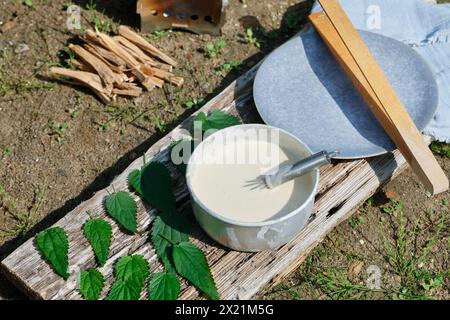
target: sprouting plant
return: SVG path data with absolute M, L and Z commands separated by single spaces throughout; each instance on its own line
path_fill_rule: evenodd
M 256 37 L 252 28 L 248 28 L 245 33 L 244 37 L 247 43 L 254 45 L 257 49 L 261 48 L 261 45 L 259 41 Z
M 168 30 L 155 30 L 149 37 L 153 40 L 157 40 L 162 38 L 172 33 L 172 30 L 170 29 L 166 29 Z
M 99 131 L 105 131 L 112 127 L 119 125 L 119 133 L 122 134 L 124 133 L 123 125 L 127 124 L 132 123 L 144 115 L 147 111 L 140 112 L 140 111 L 135 105 L 131 104 L 124 106 L 122 105 L 110 104 L 101 109 L 94 109 L 94 111 L 103 113 L 108 115 L 108 119 L 104 122 L 96 122 Z
M 96 9 L 96 3 L 92 0 L 90 0 L 86 5 L 86 9 L 90 11 L 92 11 Z
M 58 142 L 62 142 L 64 137 L 65 132 L 68 128 L 69 127 L 67 123 L 65 122 L 60 123 L 52 122 L 48 124 L 48 126 L 50 130 L 50 135 L 55 136 Z
M 95 30 L 105 33 L 109 32 L 111 26 L 111 22 L 109 19 L 103 20 L 97 19 L 99 18 L 94 18 L 94 20 L 93 22 Z
M 187 108 L 191 108 L 201 106 L 204 104 L 205 100 L 204 98 L 196 98 L 192 99 L 188 99 L 183 102 L 183 103 Z
M 206 49 L 204 55 L 207 58 L 214 58 L 218 56 L 226 45 L 226 44 L 225 40 L 221 39 L 222 40 L 219 40 L 215 43 L 208 43 L 206 47 Z
M 4 237 L 10 237 L 21 236 L 25 234 L 37 223 L 39 216 L 39 212 L 46 195 L 47 185 L 44 183 L 40 190 L 36 200 L 33 205 L 31 209 L 27 211 L 23 211 L 19 210 L 16 203 L 1 185 L 0 188 L 0 201 L 1 205 L 9 214 L 15 221 L 15 225 L 10 228 L 0 229 L 0 239 Z
M 364 223 L 365 223 L 366 219 L 364 216 L 355 216 L 351 218 L 350 218 L 349 222 L 348 222 L 351 228 L 355 229 L 358 226 Z
M 450 145 L 445 143 L 434 141 L 431 145 L 430 147 L 433 152 L 441 156 L 446 157 L 450 157 Z
M 393 199 L 391 199 L 390 203 L 382 208 L 383 212 L 397 216 L 398 211 L 399 212 L 402 212 L 403 207 L 403 203 L 401 201 Z
M 23 4 L 27 6 L 27 7 L 31 9 L 32 7 L 33 9 L 33 1 L 31 0 L 23 0 Z
M 7 49 L 5 48 L 1 48 L 0 51 L 0 58 L 6 58 L 7 56 Z
M 71 119 L 75 119 L 78 115 L 78 112 L 76 108 L 68 108 L 67 111 L 69 114 L 71 118 Z
M 164 120 L 160 118 L 155 114 L 152 114 L 153 118 L 153 119 L 155 122 L 156 128 L 157 128 L 159 132 L 164 133 L 166 130 L 166 124 Z
M 229 72 L 231 71 L 240 69 L 243 63 L 242 61 L 238 60 L 232 60 L 228 62 L 226 62 L 218 67 L 216 70 L 216 74 L 222 76 L 223 76 Z
M 419 220 L 408 230 L 406 220 L 403 214 L 403 206 L 401 202 L 396 200 L 391 200 L 391 205 L 386 206 L 384 211 L 398 218 L 399 223 L 394 235 L 394 241 L 389 241 L 384 233 L 381 232 L 386 253 L 386 258 L 394 273 L 401 277 L 401 287 L 398 293 L 395 293 L 394 297 L 402 299 L 424 299 L 430 297 L 421 290 L 427 291 L 441 286 L 441 280 L 442 274 L 438 273 L 431 273 L 423 269 L 429 254 L 436 243 L 446 223 L 447 213 L 444 212 L 438 222 L 435 230 L 433 234 L 421 251 L 414 250 L 415 245 L 413 242 L 416 237 L 414 236 L 418 229 Z
M 8 146 L 4 146 L 2 150 L 2 154 L 3 158 L 4 158 L 10 155 L 11 151 L 11 150 Z

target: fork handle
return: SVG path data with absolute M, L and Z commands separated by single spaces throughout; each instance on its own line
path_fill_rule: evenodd
M 322 151 L 315 154 L 300 161 L 292 166 L 291 170 L 284 175 L 283 178 L 289 180 L 298 177 L 314 170 L 326 164 L 330 164 L 332 158 L 338 154 L 338 152 L 332 152 Z
M 336 151 L 333 152 L 321 151 L 294 164 L 283 167 L 276 173 L 272 175 L 267 176 L 265 180 L 269 188 L 273 188 L 286 182 L 292 180 L 296 178 L 312 171 L 326 164 L 330 164 L 332 158 L 340 153 Z

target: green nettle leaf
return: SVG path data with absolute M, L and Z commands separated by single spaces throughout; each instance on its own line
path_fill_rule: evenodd
M 108 196 L 105 202 L 106 212 L 122 226 L 127 230 L 133 233 L 137 233 L 137 206 L 134 200 L 129 193 L 122 191 L 114 193 Z
M 135 300 L 139 299 L 142 289 L 149 274 L 149 267 L 147 262 L 143 256 L 139 255 L 134 255 L 132 256 L 127 256 L 120 258 L 115 267 L 115 281 L 107 297 L 110 300 Z
M 117 280 L 122 280 L 126 282 L 130 281 L 141 284 L 143 285 L 149 274 L 148 264 L 144 257 L 140 255 L 135 255 L 131 256 L 125 256 L 119 259 L 116 265 L 115 270 L 115 275 Z
M 178 298 L 180 291 L 180 283 L 177 277 L 174 273 L 161 272 L 159 273 L 155 273 L 153 276 L 149 286 L 149 293 L 148 295 L 150 300 L 175 300 Z
M 60 227 L 54 227 L 45 230 L 39 233 L 36 237 L 36 243 L 39 250 L 43 256 L 50 264 L 54 269 L 56 273 L 66 279 L 69 277 L 68 268 L 68 247 L 69 249 L 68 239 L 67 235 L 64 229 Z
M 120 280 L 115 282 L 112 286 L 110 291 L 107 297 L 107 300 L 138 300 L 140 297 L 140 289 L 135 286 L 134 284 L 126 282 Z
M 220 298 L 213 278 L 212 276 L 205 256 L 201 250 L 193 244 L 189 242 L 183 242 L 173 247 L 173 259 L 177 272 L 192 283 L 196 287 L 212 299 L 217 300 Z
M 128 177 L 128 183 L 131 188 L 139 195 L 141 196 L 142 195 L 141 184 L 141 170 L 137 169 L 131 172 Z
M 205 131 L 213 129 L 220 130 L 232 126 L 236 125 L 241 124 L 240 119 L 234 116 L 228 114 L 220 110 L 213 110 L 209 116 L 207 116 L 201 111 L 194 120 L 202 123 L 202 131 Z
M 151 236 L 152 243 L 158 256 L 163 263 L 167 271 L 171 272 L 175 272 L 175 269 L 173 265 L 172 256 L 173 244 L 177 244 L 183 242 L 189 241 L 189 224 L 183 215 L 178 214 L 164 213 L 155 219 L 152 227 Z
M 143 170 L 141 176 L 141 186 L 144 199 L 150 203 L 153 207 L 161 212 L 167 212 L 171 213 L 175 212 L 176 202 L 172 188 L 172 181 L 170 172 L 165 165 L 159 162 L 152 162 L 147 164 Z
M 86 271 L 83 271 L 80 275 L 80 292 L 84 299 L 89 300 L 98 300 L 104 286 L 104 278 L 102 274 L 96 269 L 90 269 Z
M 83 228 L 85 237 L 87 238 L 91 245 L 94 251 L 100 266 L 104 266 L 108 258 L 112 235 L 112 228 L 110 224 L 106 221 L 102 219 L 91 219 L 84 224 Z

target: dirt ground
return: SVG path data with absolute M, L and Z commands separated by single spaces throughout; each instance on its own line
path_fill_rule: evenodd
M 96 191 L 107 186 L 112 179 L 167 132 L 267 54 L 301 29 L 312 1 L 281 1 L 231 0 L 222 37 L 167 31 L 147 35 L 147 39 L 181 63 L 176 72 L 187 80 L 181 89 L 156 90 L 134 100 L 120 99 L 106 106 L 88 91 L 55 82 L 48 78 L 47 71 L 50 66 L 67 63 L 66 45 L 84 31 L 69 31 L 66 26 L 68 1 L 34 0 L 30 1 L 2 0 L 0 14 L 0 261 L 28 237 L 56 221 Z M 382 192 L 360 208 L 357 216 L 339 227 L 312 253 L 296 274 L 261 297 L 277 299 L 312 298 L 449 298 L 448 265 L 449 234 L 448 193 L 433 199 L 428 198 L 409 171 L 387 186 L 388 196 L 401 199 L 388 201 Z M 134 13 L 136 1 L 106 0 L 74 0 L 82 9 L 82 25 L 85 29 L 94 27 L 113 32 L 120 23 L 137 27 L 139 19 Z M 367 266 L 379 266 L 383 285 L 378 290 L 368 290 L 365 284 Z M 0 298 L 22 298 L 20 294 L 0 274 Z M 450 173 L 450 159 L 444 155 L 439 159 Z M 208 56 L 206 47 L 209 43 L 216 44 L 213 57 Z M 248 28 L 253 30 L 253 37 L 245 36 Z M 217 40 L 225 40 L 225 45 L 219 46 Z M 405 206 L 401 211 L 399 200 Z

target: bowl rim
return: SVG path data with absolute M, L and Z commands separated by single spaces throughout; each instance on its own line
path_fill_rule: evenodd
M 299 207 L 277 219 L 273 219 L 257 222 L 244 222 L 228 218 L 221 215 L 208 208 L 199 198 L 195 192 L 192 186 L 191 178 L 194 164 L 192 160 L 202 145 L 212 139 L 217 133 L 224 133 L 224 130 L 230 131 L 245 127 L 247 128 L 254 127 L 265 128 L 271 130 L 276 130 L 292 138 L 307 151 L 312 155 L 313 153 L 311 149 L 302 141 L 298 138 L 285 130 L 272 126 L 261 124 L 242 124 L 226 128 L 218 131 L 210 135 L 199 144 L 192 154 L 188 162 L 185 177 L 189 192 L 191 196 L 191 201 L 194 201 L 198 205 L 209 215 L 221 221 L 232 225 L 244 227 L 261 227 L 273 225 L 289 219 L 299 213 L 313 201 L 317 192 L 320 176 L 319 169 L 315 169 L 314 181 L 312 190 L 307 198 Z

